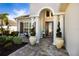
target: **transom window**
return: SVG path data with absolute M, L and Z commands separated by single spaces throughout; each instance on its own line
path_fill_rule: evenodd
M 48 11 L 46 11 L 46 17 L 49 17 L 50 16 L 50 12 Z
M 46 13 L 46 17 L 50 17 L 54 15 L 53 14 L 52 12 L 47 10 Z

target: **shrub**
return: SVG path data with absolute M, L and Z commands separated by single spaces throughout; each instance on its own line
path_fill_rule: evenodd
M 6 41 L 12 41 L 13 40 L 13 36 L 6 36 Z
M 2 36 L 3 32 L 4 31 L 6 30 L 4 28 L 0 28 L 0 33 Z
M 35 28 L 34 27 L 30 30 L 31 32 L 31 36 L 35 36 Z
M 4 30 L 3 33 L 3 35 L 7 35 L 8 37 L 9 33 L 9 30 Z
M 6 36 L 0 36 L 0 42 L 2 42 L 6 40 Z
M 5 39 L 4 47 L 10 47 L 13 43 L 13 36 L 6 36 L 6 41 Z
M 18 32 L 17 31 L 13 31 L 12 33 L 11 31 L 11 36 L 18 36 Z
M 22 43 L 22 39 L 20 37 L 16 36 L 6 36 L 2 35 L 4 36 L 0 36 L 0 45 L 3 45 L 5 47 L 6 45 L 6 47 L 13 44 L 21 44 Z M 9 45 L 9 43 L 10 43 L 10 44 Z
M 58 37 L 62 37 L 62 34 L 60 26 L 60 22 L 58 21 L 57 31 L 56 36 Z
M 22 43 L 22 39 L 20 37 L 16 36 L 13 38 L 13 42 L 16 44 L 21 44 Z
M 0 36 L 0 44 L 3 45 L 6 41 L 6 36 Z

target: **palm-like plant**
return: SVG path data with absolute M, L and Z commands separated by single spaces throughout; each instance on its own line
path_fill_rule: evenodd
M 3 23 L 4 21 L 5 25 L 7 25 L 9 24 L 7 15 L 9 14 L 6 13 L 2 13 L 4 14 L 0 14 L 1 26 L 1 31 L 3 34 L 3 28 L 2 25 L 3 27 Z M 8 28 L 9 26 L 6 27 Z

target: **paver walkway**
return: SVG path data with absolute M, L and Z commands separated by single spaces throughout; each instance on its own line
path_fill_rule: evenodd
M 68 56 L 68 54 L 66 50 L 64 49 L 58 49 L 54 46 L 52 45 L 51 40 L 50 38 L 43 38 L 45 39 L 41 39 L 41 41 L 39 45 L 38 44 L 34 46 L 32 46 L 29 44 L 28 44 L 21 48 L 9 55 L 10 56 Z

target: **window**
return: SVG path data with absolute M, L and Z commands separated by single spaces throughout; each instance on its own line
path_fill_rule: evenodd
M 49 11 L 46 11 L 46 17 L 49 17 L 50 16 Z
M 25 22 L 24 25 L 24 32 L 28 32 L 28 22 Z

